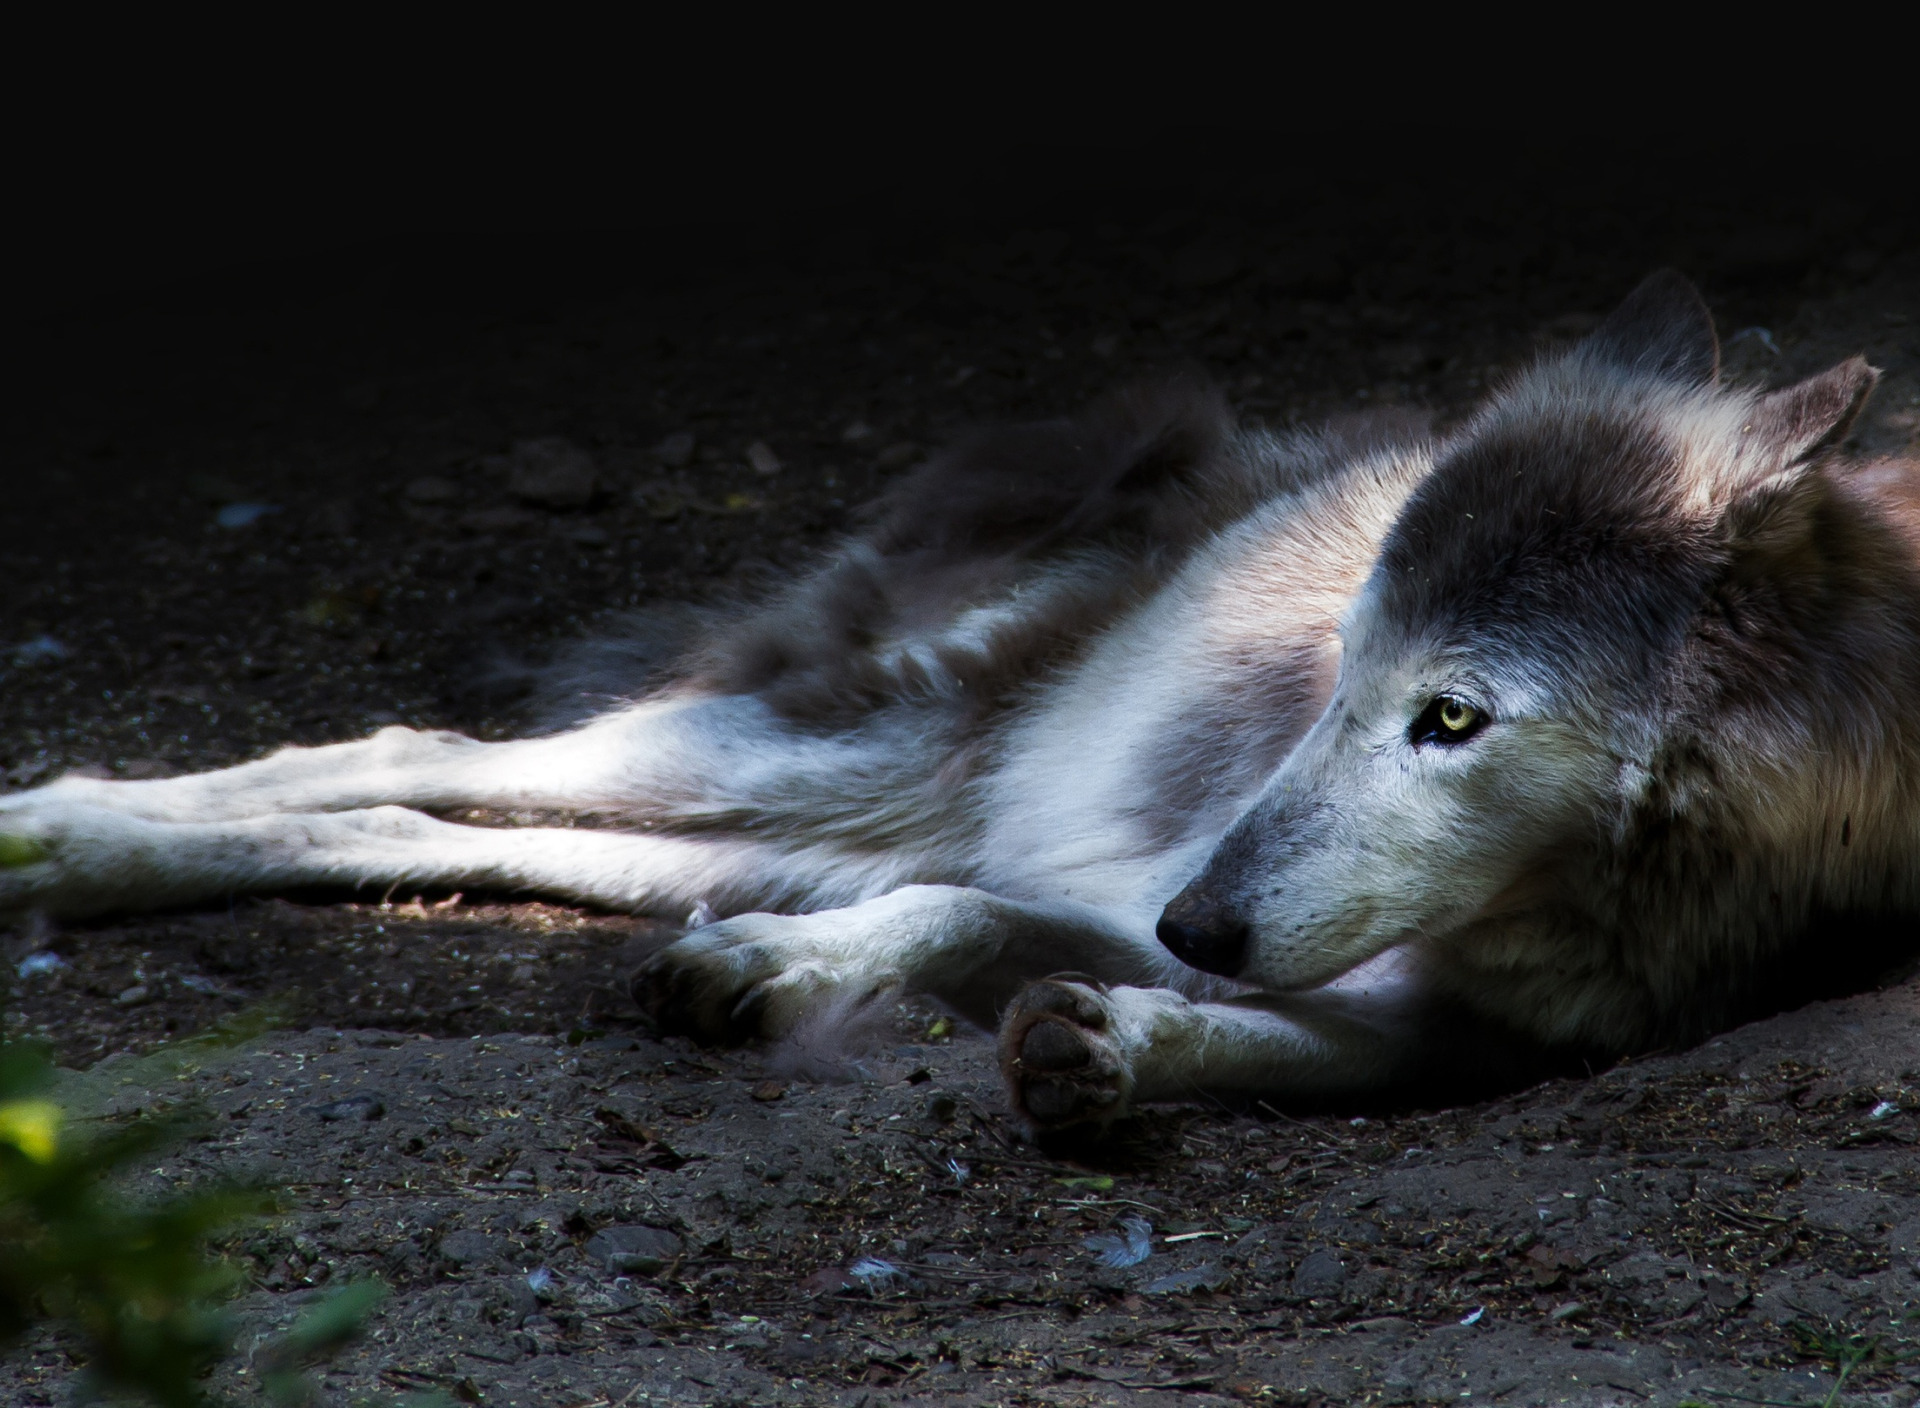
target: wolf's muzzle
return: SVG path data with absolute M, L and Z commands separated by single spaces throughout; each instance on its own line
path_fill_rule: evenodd
M 1228 978 L 1237 975 L 1245 964 L 1250 929 L 1248 924 L 1189 887 L 1168 904 L 1156 926 L 1157 937 L 1173 954 L 1192 967 Z

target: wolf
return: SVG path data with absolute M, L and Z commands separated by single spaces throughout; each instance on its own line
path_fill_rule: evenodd
M 1585 340 L 1538 357 L 1444 437 L 1381 422 L 1285 434 L 1236 425 L 1216 391 L 1181 379 L 1117 394 L 1075 418 L 980 432 L 894 485 L 855 537 L 762 605 L 714 624 L 662 682 L 561 732 L 497 744 L 401 727 L 196 776 L 132 782 L 73 777 L 0 799 L 0 909 L 74 917 L 306 886 L 520 891 L 697 921 L 632 978 L 635 999 L 663 1028 L 718 1042 L 782 1034 L 820 1008 L 915 989 L 998 1031 L 1012 1106 L 1037 1129 L 1105 1125 L 1141 1103 L 1210 1092 L 1292 1103 L 1363 1101 L 1513 1082 L 1557 1060 L 1606 1058 L 1692 1040 L 1903 950 L 1920 897 L 1920 494 L 1911 464 L 1849 460 L 1842 445 L 1878 376 L 1861 358 L 1768 393 L 1720 385 L 1713 320 L 1692 284 L 1668 271 L 1647 280 Z M 556 809 L 596 819 L 592 827 L 489 827 L 446 819 L 470 808 Z

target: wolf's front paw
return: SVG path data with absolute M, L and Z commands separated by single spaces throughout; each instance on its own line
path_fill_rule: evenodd
M 1107 990 L 1096 984 L 1062 976 L 1036 982 L 1022 992 L 1003 1018 L 999 1042 L 1001 1063 L 1015 1109 L 1041 1130 L 1091 1123 L 1104 1126 L 1125 1113 L 1134 1087 L 1132 1064 L 1116 1033 Z
M 748 914 L 701 928 L 650 957 L 631 979 L 631 992 L 637 1004 L 662 1030 L 712 1042 L 736 1043 L 760 1036 L 777 1037 L 789 1033 L 808 1010 L 842 995 L 863 999 L 897 984 L 897 977 L 863 962 L 836 942 L 838 911 L 800 916 Z

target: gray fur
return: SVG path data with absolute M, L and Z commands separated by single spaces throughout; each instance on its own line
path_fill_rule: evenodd
M 875 505 L 866 530 L 764 606 L 713 627 L 676 668 L 637 690 L 596 666 L 572 688 L 629 699 L 556 736 L 498 745 L 394 729 L 359 744 L 286 752 L 224 773 L 134 784 L 75 779 L 0 800 L 0 830 L 39 858 L 0 873 L 0 906 L 80 914 L 298 884 L 493 886 L 681 916 L 702 905 L 721 917 L 649 960 L 634 992 L 661 1023 L 713 1038 L 800 1033 L 900 985 L 931 991 L 979 1021 L 999 1020 L 1014 1104 L 1038 1124 L 1107 1120 L 1131 1103 L 1211 1086 L 1326 1100 L 1515 1077 L 1558 1052 L 1609 1056 L 1712 1031 L 1853 958 L 1862 974 L 1899 947 L 1920 899 L 1914 832 L 1920 637 L 1916 496 L 1908 466 L 1848 464 L 1838 450 L 1876 375 L 1859 360 L 1770 395 L 1720 388 L 1711 322 L 1690 284 L 1662 273 L 1586 340 L 1523 371 L 1445 441 L 1382 423 L 1279 436 L 1234 428 L 1216 392 L 1188 383 L 1132 391 L 1067 420 L 980 434 L 938 459 Z M 597 810 L 623 830 L 493 832 L 435 821 L 431 812 L 470 805 Z M 1446 699 L 1473 705 L 1473 729 L 1447 742 L 1429 722 Z

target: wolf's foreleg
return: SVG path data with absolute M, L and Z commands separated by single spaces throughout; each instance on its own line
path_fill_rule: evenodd
M 1265 994 L 1222 1002 L 1196 1002 L 1166 989 L 1101 987 L 1062 978 L 1039 982 L 1024 991 L 1006 1015 L 1000 1030 L 1001 1062 L 1015 1108 L 1043 1129 L 1087 1123 L 1104 1125 L 1138 1103 L 1191 1097 L 1210 1092 L 1263 1096 L 1275 1102 L 1362 1099 L 1427 1085 L 1464 1091 L 1497 1067 L 1521 1073 L 1538 1053 L 1522 1042 L 1430 1001 L 1415 976 L 1391 975 L 1367 988 L 1326 988 L 1299 994 Z
M 796 856 L 765 844 L 733 840 L 689 840 L 596 830 L 474 827 L 452 824 L 400 807 L 258 816 L 218 822 L 155 822 L 100 807 L 44 806 L 8 817 L 0 833 L 0 912 L 34 910 L 66 918 L 187 903 L 232 894 L 314 886 L 386 891 L 400 886 L 534 892 L 610 908 L 681 914 L 702 902 L 724 911 L 773 904 L 801 907 L 855 898 L 887 884 L 855 862 Z
M 700 929 L 654 955 L 633 979 L 634 996 L 662 1025 L 715 1041 L 785 1033 L 810 1008 L 841 994 L 862 997 L 896 987 L 928 992 L 987 1027 L 1027 982 L 1049 973 L 1075 969 L 1115 982 L 1172 982 L 1181 965 L 1151 940 L 1130 936 L 1112 916 L 1082 906 L 1028 904 L 957 885 L 909 885 L 858 905 L 801 915 L 747 914 Z

